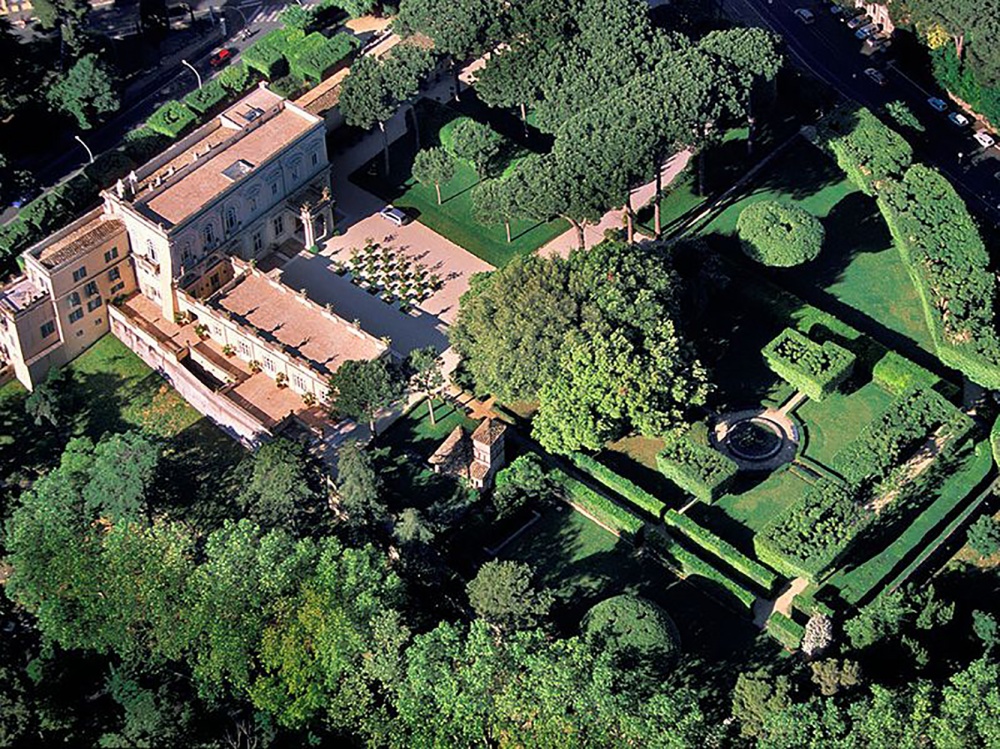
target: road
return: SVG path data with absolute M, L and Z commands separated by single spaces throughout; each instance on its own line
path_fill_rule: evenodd
M 996 148 L 984 149 L 972 139 L 973 128 L 959 128 L 928 105 L 927 99 L 932 96 L 947 100 L 947 96 L 928 82 L 918 82 L 897 67 L 890 55 L 869 57 L 861 54 L 862 44 L 839 18 L 830 13 L 827 6 L 813 0 L 724 0 L 728 13 L 755 25 L 767 27 L 781 35 L 793 60 L 832 87 L 844 97 L 873 109 L 895 100 L 903 100 L 926 128 L 926 133 L 914 145 L 919 157 L 940 169 L 964 195 L 973 210 L 996 225 L 1000 224 L 1000 180 L 996 176 L 1000 170 L 1000 152 Z M 871 67 L 881 70 L 889 80 L 884 87 L 865 76 L 864 70 Z M 797 18 L 793 11 L 801 6 L 812 10 L 816 17 L 815 22 L 807 25 Z
M 129 87 L 122 109 L 100 127 L 81 135 L 95 155 L 118 146 L 126 133 L 143 122 L 162 104 L 171 99 L 179 99 L 197 87 L 197 79 L 190 69 L 180 64 L 175 64 L 168 67 L 164 65 L 147 75 L 144 81 Z M 226 34 L 221 36 L 222 24 L 213 24 L 211 35 L 206 35 L 206 45 L 202 54 L 189 60 L 205 83 L 218 72 L 208 64 L 213 50 L 223 45 L 238 51 L 232 62 L 238 61 L 238 53 L 271 30 L 279 26 L 278 17 L 288 3 L 283 0 L 265 2 L 257 0 L 224 6 L 221 11 Z M 26 164 L 41 185 L 50 187 L 71 176 L 87 164 L 86 150 L 72 139 L 72 133 L 67 132 L 64 142 L 52 145 L 53 157 L 42 163 Z M 12 209 L 0 212 L 0 223 L 9 220 L 17 213 Z M 243 39 L 240 33 L 249 28 L 250 36 Z M 313 2 L 302 2 L 307 6 Z

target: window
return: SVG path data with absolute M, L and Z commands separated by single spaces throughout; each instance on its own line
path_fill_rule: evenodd
M 238 223 L 238 219 L 236 209 L 231 207 L 225 212 L 225 227 L 227 231 L 231 231 L 235 229 Z
M 69 318 L 69 323 L 75 323 L 82 319 L 84 314 L 82 309 L 75 309 L 70 313 Z
M 154 263 L 158 262 L 156 250 L 152 239 L 146 239 L 146 253 L 150 261 L 154 262 Z
M 251 355 L 251 350 L 249 345 L 244 341 L 239 341 L 238 345 L 238 349 L 242 357 L 249 358 Z
M 293 182 L 297 181 L 299 177 L 299 171 L 297 166 L 291 169 L 291 178 Z
M 95 299 L 88 301 L 87 308 L 89 313 L 101 307 L 103 303 L 102 297 L 96 297 Z
M 269 358 L 265 357 L 263 361 L 263 367 L 269 372 L 275 372 L 275 365 L 273 361 Z
M 76 337 L 82 337 L 84 333 L 84 331 L 82 330 L 78 330 L 75 334 Z
M 279 215 L 275 216 L 273 220 L 273 225 L 274 233 L 275 237 L 279 237 L 283 234 L 284 228 L 283 219 L 283 215 Z
M 304 378 L 298 374 L 293 374 L 292 379 L 292 383 L 295 390 L 301 391 L 305 391 L 306 385 Z
M 119 267 L 114 267 L 109 271 L 108 276 L 109 281 L 113 282 L 119 280 L 121 276 Z
M 49 321 L 41 325 L 40 329 L 41 335 L 43 338 L 47 337 L 51 335 L 55 332 L 55 324 L 53 321 Z M 81 317 L 83 312 L 80 312 Z
M 84 289 L 85 294 L 89 297 L 97 295 L 99 292 L 98 287 L 96 282 L 92 281 L 87 283 Z
M 75 292 L 71 292 L 68 298 L 71 306 L 76 307 L 81 305 L 81 298 L 79 292 L 73 291 Z
M 125 284 L 122 282 L 116 284 L 111 287 L 111 294 L 115 294 L 125 288 Z
M 271 188 L 272 196 L 278 196 L 279 186 L 277 181 L 275 181 L 271 183 Z
M 219 274 L 215 272 L 210 278 L 210 284 L 212 291 L 216 290 L 220 288 L 221 282 Z
M 86 267 L 82 266 L 73 272 L 73 281 L 78 282 L 85 278 L 87 274 Z
M 258 203 L 257 198 L 258 197 L 254 196 L 249 198 L 249 208 L 251 212 L 255 212 L 258 207 Z
M 314 167 L 318 164 L 318 154 L 314 152 L 311 156 L 311 162 Z
M 215 241 L 214 227 L 213 224 L 207 224 L 203 229 L 203 237 L 204 245 L 207 247 L 214 245 Z
M 254 255 L 259 254 L 263 247 L 263 240 L 262 233 L 259 229 L 258 231 L 254 232 L 252 236 L 252 247 Z
M 105 263 L 109 263 L 118 257 L 118 251 L 117 247 L 113 247 L 104 253 Z
M 103 322 L 103 317 L 99 317 L 95 319 L 94 324 L 96 326 L 100 326 Z

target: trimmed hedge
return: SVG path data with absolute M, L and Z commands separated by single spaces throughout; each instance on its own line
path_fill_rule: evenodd
M 770 267 L 793 267 L 813 260 L 820 254 L 825 238 L 825 228 L 819 219 L 807 211 L 795 205 L 772 200 L 763 200 L 751 204 L 742 210 L 737 221 L 737 230 L 744 254 L 757 262 Z
M 138 164 L 145 163 L 166 148 L 170 142 L 170 138 L 143 125 L 128 132 L 123 139 L 123 149 L 127 156 Z
M 704 550 L 715 555 L 769 593 L 773 590 L 778 580 L 778 575 L 744 554 L 731 544 L 703 527 L 686 515 L 671 509 L 664 514 L 664 522 L 681 533 Z
M 305 81 L 299 76 L 292 73 L 272 81 L 269 85 L 269 89 L 273 92 L 287 99 L 291 99 L 297 97 L 306 87 Z
M 867 195 L 876 195 L 888 180 L 900 177 L 911 164 L 913 157 L 912 148 L 903 137 L 880 121 L 870 110 L 863 108 L 842 107 L 834 112 L 822 122 L 820 133 L 840 166 L 854 184 Z
M 664 557 L 667 563 L 682 572 L 685 577 L 702 577 L 718 584 L 733 596 L 749 610 L 757 598 L 755 594 L 695 554 L 686 549 L 675 539 L 666 533 L 654 532 L 647 535 L 647 544 Z
M 901 181 L 888 182 L 878 197 L 878 204 L 902 259 L 918 292 L 937 354 L 943 363 L 958 370 L 987 389 L 1000 389 L 1000 343 L 995 330 L 996 279 L 990 270 L 990 258 L 977 228 L 964 202 L 945 177 L 932 168 L 918 164 L 909 168 Z
M 819 401 L 836 390 L 851 374 L 856 360 L 856 354 L 831 341 L 818 343 L 797 330 L 787 328 L 763 349 L 763 355 L 770 369 L 782 378 L 814 400 Z
M 299 76 L 317 81 L 324 79 L 339 65 L 350 57 L 360 46 L 360 41 L 351 34 L 339 33 L 328 39 L 317 31 L 306 37 L 287 52 L 286 56 L 291 71 Z
M 899 395 L 908 390 L 917 387 L 930 388 L 939 381 L 938 377 L 926 369 L 893 351 L 889 351 L 873 367 L 873 381 L 881 388 L 893 395 Z
M 609 500 L 581 482 L 569 476 L 564 472 L 555 468 L 551 474 L 552 478 L 563 487 L 571 502 L 584 510 L 606 526 L 617 532 L 624 538 L 633 541 L 643 526 L 643 520 L 625 508 Z
M 197 121 L 197 116 L 191 109 L 181 102 L 170 100 L 157 109 L 146 122 L 146 127 L 156 132 L 173 139 L 177 138 Z
M 990 437 L 990 441 L 995 463 L 1000 467 L 1000 417 L 998 417 L 991 428 Z
M 666 506 L 663 502 L 593 458 L 582 453 L 576 452 L 570 455 L 574 465 L 610 489 L 621 495 L 639 508 L 659 519 L 660 519 Z
M 200 115 L 204 115 L 215 108 L 228 98 L 229 93 L 219 80 L 210 80 L 200 88 L 190 92 L 184 97 L 183 102 L 193 111 Z
M 790 577 L 802 577 L 815 582 L 842 557 L 859 533 L 871 523 L 872 515 L 864 510 L 856 498 L 856 490 L 822 478 L 808 489 L 801 500 L 787 508 L 755 535 L 754 546 L 757 557 L 764 563 Z
M 774 611 L 766 623 L 766 631 L 776 640 L 790 650 L 796 650 L 800 647 L 804 632 L 804 627 L 779 611 Z
M 288 64 L 287 57 L 297 44 L 301 43 L 305 38 L 305 33 L 302 29 L 280 28 L 270 32 L 242 52 L 242 58 L 248 67 L 256 70 L 270 80 L 286 75 L 288 71 Z
M 881 415 L 867 424 L 855 440 L 845 446 L 834 456 L 831 467 L 852 485 L 863 488 L 873 485 L 887 476 L 898 461 L 929 438 L 935 430 L 946 425 L 957 435 L 969 432 L 973 425 L 972 420 L 936 391 L 924 388 L 917 388 L 909 390 L 896 398 Z
M 664 475 L 680 487 L 702 501 L 711 502 L 725 494 L 738 472 L 737 463 L 712 448 L 694 443 L 687 436 L 674 434 L 666 438 L 664 448 L 657 456 L 657 466 Z

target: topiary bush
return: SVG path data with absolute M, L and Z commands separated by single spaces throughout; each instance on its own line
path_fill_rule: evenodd
M 203 85 L 200 89 L 196 89 L 185 96 L 183 102 L 192 110 L 200 115 L 204 115 L 218 106 L 227 99 L 229 93 L 219 80 L 211 80 Z
M 665 506 L 663 502 L 654 496 L 593 458 L 582 453 L 576 452 L 570 455 L 573 462 L 578 468 L 609 488 L 622 496 L 641 509 L 658 519 L 662 516 Z
M 596 647 L 595 652 L 610 651 L 613 656 L 621 655 L 629 659 L 629 670 L 637 668 L 650 675 L 663 675 L 667 668 L 675 662 L 680 652 L 680 636 L 675 624 L 665 610 L 647 599 L 632 594 L 624 594 L 608 598 L 596 604 L 586 613 L 581 624 L 582 633 L 585 640 Z
M 873 381 L 881 388 L 894 395 L 898 395 L 911 388 L 918 387 L 931 388 L 938 380 L 937 376 L 906 358 L 893 351 L 889 351 L 873 366 Z
M 360 41 L 351 34 L 339 33 L 329 39 L 315 31 L 293 47 L 286 56 L 292 72 L 304 78 L 320 81 L 349 59 L 353 52 L 360 47 Z
M 813 399 L 819 401 L 836 390 L 852 373 L 856 358 L 854 353 L 829 340 L 819 344 L 795 329 L 787 328 L 763 349 L 763 355 L 770 369 L 792 385 Z
M 660 471 L 670 480 L 702 501 L 711 502 L 725 494 L 738 472 L 737 464 L 726 456 L 710 447 L 696 444 L 685 435 L 674 435 L 665 438 L 665 446 L 657 456 L 657 464 Z
M 272 81 L 269 85 L 270 90 L 279 95 L 287 99 L 292 99 L 298 96 L 305 88 L 305 81 L 299 76 L 293 73 L 287 75 Z
M 825 230 L 820 220 L 800 207 L 775 201 L 759 201 L 744 208 L 737 221 L 737 228 L 744 252 L 750 258 L 765 265 L 775 267 L 792 267 L 815 259 L 820 252 L 825 238 Z
M 146 127 L 171 139 L 177 138 L 197 121 L 197 116 L 190 108 L 181 102 L 175 101 L 168 101 L 156 110 L 146 122 Z
M 551 472 L 552 479 L 564 489 L 567 500 L 585 511 L 601 523 L 627 540 L 633 541 L 643 526 L 643 521 L 630 511 L 601 495 L 586 485 L 557 469 Z
M 220 72 L 216 80 L 228 91 L 237 95 L 242 93 L 249 88 L 253 80 L 253 76 L 245 63 L 242 60 L 227 67 Z
M 107 187 L 113 184 L 119 179 L 124 177 L 135 168 L 135 163 L 122 150 L 111 150 L 98 155 L 94 162 L 85 167 L 84 173 L 92 182 L 101 187 Z

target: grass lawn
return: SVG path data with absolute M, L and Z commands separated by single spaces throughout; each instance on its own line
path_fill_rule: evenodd
M 460 424 L 470 430 L 477 428 L 478 423 L 466 416 L 464 410 L 455 407 L 452 403 L 435 398 L 434 403 L 435 424 L 431 424 L 427 400 L 420 401 L 379 437 L 378 444 L 399 451 L 408 451 L 416 453 L 426 460 L 430 457 L 444 439 Z
M 554 220 L 546 223 L 526 220 L 511 222 L 512 241 L 507 243 L 504 224 L 482 225 L 474 219 L 471 190 L 480 180 L 472 166 L 456 160 L 455 178 L 441 186 L 443 204 L 438 206 L 434 184 L 425 185 L 413 180 L 411 169 L 416 148 L 413 137 L 407 135 L 394 142 L 390 148 L 391 170 L 387 178 L 381 153 L 349 177 L 361 187 L 398 207 L 403 208 L 418 221 L 494 266 L 501 267 L 518 255 L 529 254 L 569 229 L 569 223 L 563 220 Z M 421 134 L 424 148 L 436 144 L 437 132 L 444 123 L 459 114 L 447 108 L 429 105 L 417 108 L 421 115 Z
M 872 381 L 849 393 L 838 392 L 826 397 L 822 402 L 809 400 L 797 407 L 796 414 L 806 425 L 807 441 L 805 455 L 829 468 L 833 458 L 840 449 L 855 439 L 863 427 L 880 414 L 892 403 L 893 397 Z

